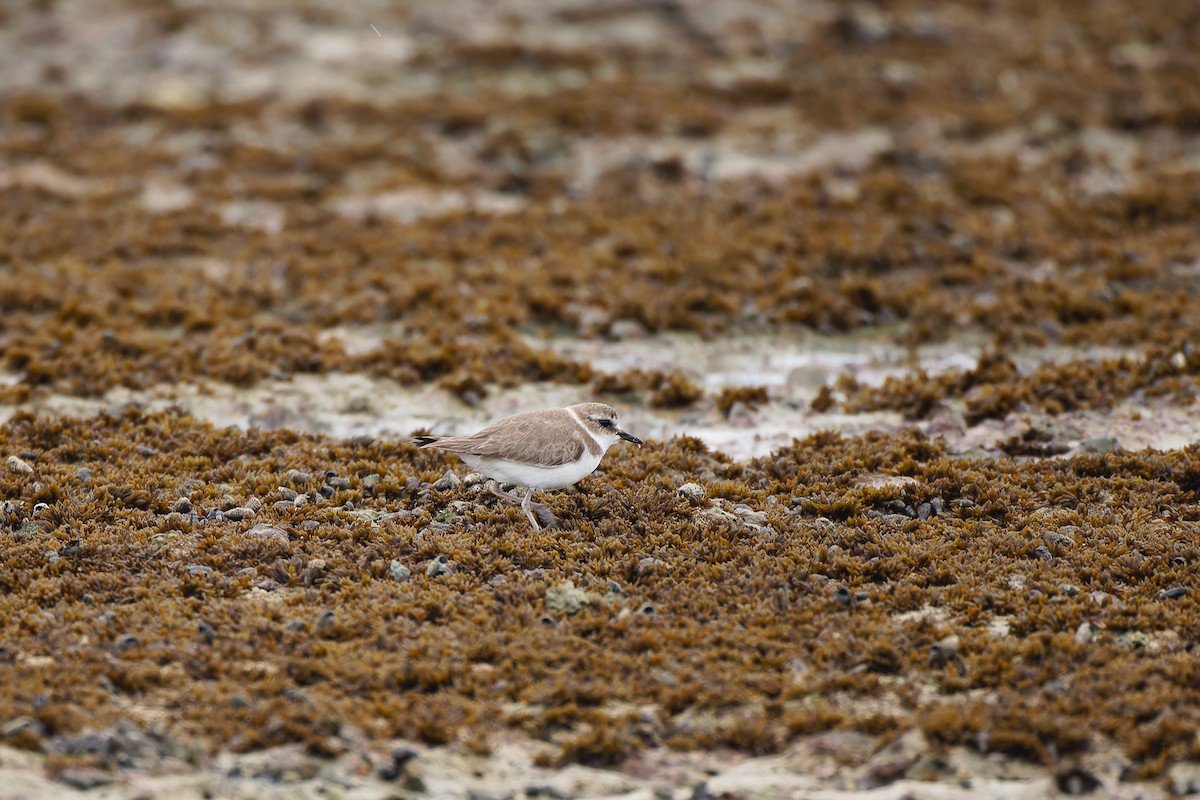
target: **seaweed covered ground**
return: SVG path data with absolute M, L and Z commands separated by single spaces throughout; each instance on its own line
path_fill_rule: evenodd
M 1180 2 L 721 2 L 717 0 L 387 3 L 19 0 L 0 6 L 0 792 L 38 798 L 89 790 L 112 797 L 408 796 L 511 797 L 1043 796 L 1057 791 L 1129 797 L 1200 793 L 1200 447 L 1200 8 Z M 497 502 L 454 459 L 410 447 L 412 432 L 461 433 L 506 412 L 588 398 L 613 403 L 646 448 L 617 447 L 578 488 L 543 496 L 562 527 L 532 535 L 520 510 Z

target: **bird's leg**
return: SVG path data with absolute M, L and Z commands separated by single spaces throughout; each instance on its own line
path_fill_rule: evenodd
M 498 482 L 493 480 L 488 482 L 487 486 L 490 493 L 503 500 L 514 503 L 519 504 L 531 523 L 535 531 L 540 531 L 541 527 L 538 522 L 532 508 L 531 500 L 533 488 L 527 486 L 527 491 L 523 499 L 512 493 L 501 490 Z M 545 508 L 539 504 L 536 504 L 540 508 Z M 551 513 L 550 520 L 554 519 Z
M 531 508 L 531 499 L 533 491 L 533 487 L 527 487 L 526 493 L 521 502 L 521 507 L 529 520 L 535 532 L 540 531 L 540 526 Z
M 490 493 L 499 498 L 515 503 L 520 503 L 521 499 L 512 493 L 501 490 L 498 481 L 493 480 L 489 480 L 487 486 Z

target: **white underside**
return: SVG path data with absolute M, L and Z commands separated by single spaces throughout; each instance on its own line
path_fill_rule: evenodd
M 459 454 L 463 462 L 472 469 L 503 484 L 512 484 L 547 490 L 559 489 L 572 485 L 594 471 L 600 462 L 603 454 L 595 454 L 585 451 L 580 460 L 553 467 L 543 467 L 496 459 L 485 459 L 471 454 Z

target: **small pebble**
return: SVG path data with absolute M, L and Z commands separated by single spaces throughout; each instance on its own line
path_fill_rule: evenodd
M 454 570 L 444 555 L 439 555 L 428 562 L 425 572 L 428 577 L 436 577 L 445 574 L 453 574 Z
M 704 501 L 707 497 L 707 493 L 704 487 L 694 482 L 690 482 L 681 485 L 677 490 L 678 493 L 690 502 L 698 504 Z
M 1048 562 L 1053 560 L 1053 556 L 1047 547 L 1040 545 L 1033 551 L 1032 555 L 1037 559 Z
M 468 488 L 476 486 L 481 486 L 487 482 L 487 477 L 480 473 L 476 472 L 472 472 L 467 474 L 462 480 L 464 486 Z
M 462 486 L 462 482 L 453 471 L 449 470 L 437 481 L 433 485 L 434 489 L 442 491 L 458 489 Z
M 138 638 L 132 634 L 124 634 L 117 639 L 114 644 L 115 648 L 118 652 L 123 652 L 135 647 L 139 644 Z
M 186 567 L 186 573 L 192 577 L 205 577 L 211 575 L 213 570 L 209 567 L 205 565 L 191 564 Z
M 1080 451 L 1087 453 L 1106 453 L 1121 449 L 1121 446 L 1118 437 L 1109 435 L 1104 435 L 1087 438 L 1081 441 L 1079 447 Z
M 139 455 L 146 457 L 151 457 L 158 454 L 157 450 L 144 445 L 139 445 L 135 447 L 135 452 Z
M 234 521 L 240 521 L 246 519 L 252 518 L 256 512 L 248 507 L 242 506 L 232 508 L 224 512 L 225 518 Z
M 256 497 L 252 497 L 245 503 L 245 507 L 250 509 L 252 511 L 256 512 L 260 510 L 262 506 L 262 502 Z
M 1187 594 L 1187 587 L 1181 586 L 1177 586 L 1166 589 L 1159 594 L 1159 600 L 1165 600 L 1176 599 Z
M 381 482 L 381 476 L 377 473 L 373 473 L 365 476 L 361 479 L 361 484 L 364 489 L 372 492 Z
M 285 541 L 289 538 L 287 533 L 281 528 L 277 526 L 268 524 L 257 524 L 247 531 L 247 535 L 264 540 L 276 537 L 280 537 Z
M 190 498 L 186 497 L 180 497 L 173 505 L 173 510 L 179 514 L 186 514 L 192 511 L 192 504 Z
M 17 456 L 13 455 L 8 457 L 6 460 L 7 469 L 14 474 L 33 474 L 33 469 L 28 463 Z
M 389 567 L 389 573 L 392 579 L 401 583 L 411 580 L 411 572 L 408 567 L 396 560 L 391 560 Z
M 292 504 L 296 507 L 301 507 L 309 503 L 311 498 L 306 494 L 299 494 L 292 500 Z
M 291 468 L 285 475 L 285 480 L 289 483 L 294 485 L 305 484 L 312 480 L 312 475 L 308 472 Z
M 933 508 L 931 503 L 927 502 L 922 502 L 916 509 L 916 515 L 919 520 L 928 520 L 933 514 Z
M 294 501 L 299 495 L 299 493 L 293 489 L 283 486 L 279 486 L 276 491 L 281 498 L 286 501 Z
M 934 667 L 943 666 L 953 660 L 958 654 L 960 645 L 960 641 L 958 635 L 952 635 L 944 638 L 933 645 L 930 650 L 930 664 Z
M 76 475 L 77 479 L 84 482 L 91 480 L 94 471 L 90 468 L 84 467 L 77 470 Z

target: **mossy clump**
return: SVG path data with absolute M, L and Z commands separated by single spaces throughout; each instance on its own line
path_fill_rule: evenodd
M 962 460 L 916 433 L 845 438 L 823 433 L 746 463 L 732 464 L 686 438 L 613 452 L 575 491 L 543 495 L 563 528 L 532 535 L 520 511 L 487 495 L 432 491 L 448 459 L 396 441 L 327 439 L 288 431 L 217 429 L 177 413 L 129 411 L 87 419 L 52 419 L 19 414 L 0 428 L 0 453 L 17 454 L 30 469 L 0 472 L 5 503 L 0 528 L 9 542 L 0 576 L 0 650 L 9 660 L 0 703 L 31 722 L 14 728 L 20 746 L 43 750 L 53 738 L 125 719 L 130 702 L 154 712 L 168 733 L 243 751 L 297 742 L 313 753 L 333 753 L 346 722 L 376 737 L 409 736 L 433 744 L 486 738 L 508 726 L 560 746 L 562 759 L 612 765 L 647 745 L 727 747 L 763 754 L 830 727 L 853 727 L 877 736 L 919 726 L 931 740 L 1047 762 L 1092 746 L 1092 734 L 1117 741 L 1139 775 L 1150 775 L 1196 753 L 1193 741 L 1176 733 L 1200 722 L 1187 643 L 1200 636 L 1200 594 L 1188 590 L 1200 550 L 1188 544 L 1199 521 L 1200 449 L 1092 454 L 1057 460 Z M 545 592 L 566 579 L 596 599 L 571 616 L 546 615 Z M 677 495 L 676 487 L 704 471 L 712 505 L 695 506 Z M 961 642 L 949 667 L 929 659 L 930 649 L 953 633 Z M 889 693 L 911 698 L 881 715 L 878 698 Z M 931 685 L 939 690 L 932 703 L 911 702 Z

